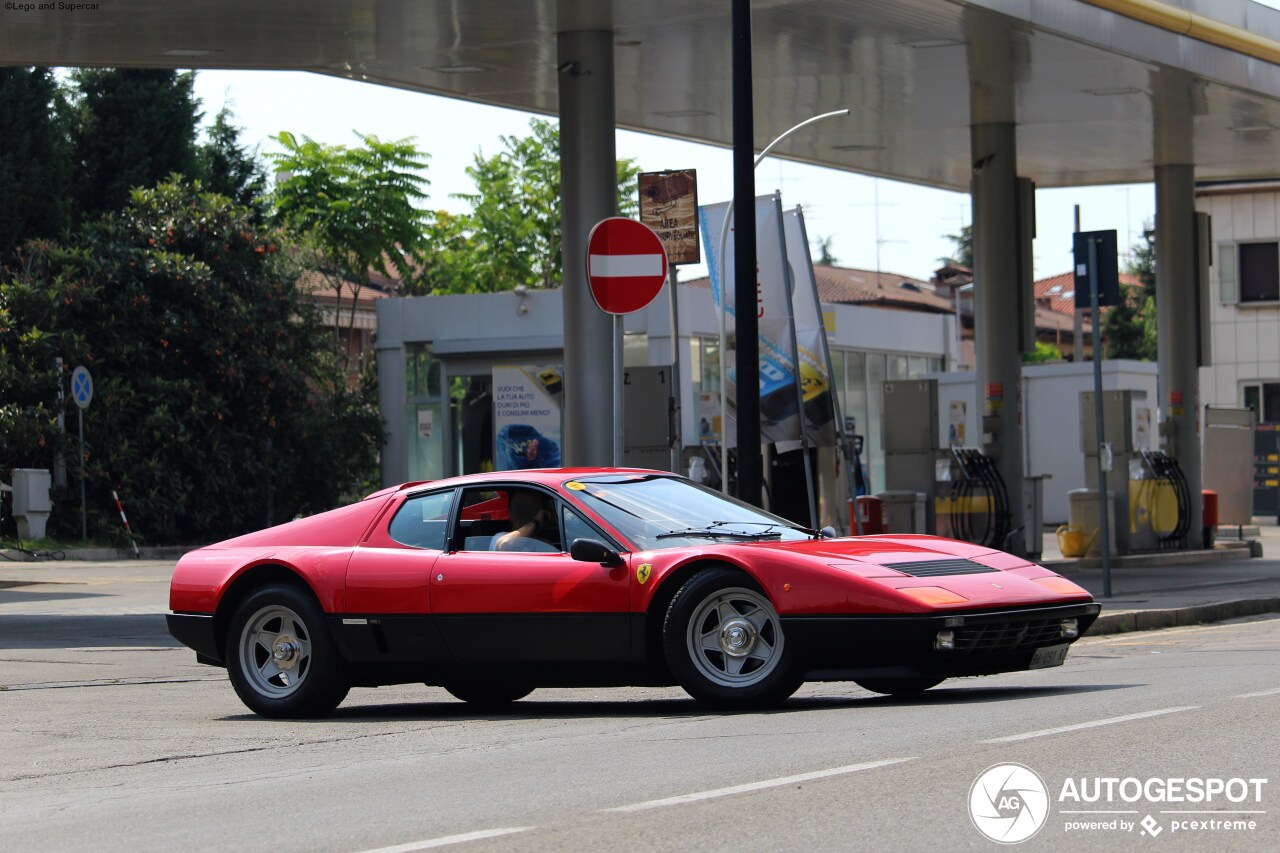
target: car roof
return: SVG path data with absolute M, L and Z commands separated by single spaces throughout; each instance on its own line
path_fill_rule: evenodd
M 413 481 L 374 493 L 376 495 L 409 490 L 423 490 L 454 486 L 474 485 L 490 482 L 523 482 L 554 487 L 569 479 L 580 477 L 621 474 L 675 476 L 671 472 L 637 468 L 587 467 L 557 468 L 496 471 L 470 474 L 434 481 Z

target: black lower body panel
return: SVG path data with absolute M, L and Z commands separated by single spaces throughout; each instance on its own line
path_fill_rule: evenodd
M 784 635 L 796 661 L 808 680 L 843 680 L 874 677 L 911 677 L 929 674 L 944 678 L 1024 670 L 1038 649 L 1075 641 L 1061 635 L 1062 619 L 1076 618 L 1078 635 L 1083 635 L 1096 619 L 1100 604 L 1079 604 L 904 616 L 888 615 L 794 616 L 781 618 Z M 942 651 L 934 647 L 939 631 L 952 630 L 956 648 Z
M 223 651 L 218 648 L 213 614 L 169 613 L 166 617 L 168 632 L 177 640 L 197 652 L 199 662 L 214 665 L 222 665 Z
M 340 614 L 327 616 L 328 624 L 355 686 L 421 682 L 433 684 L 526 682 L 534 686 L 618 686 L 655 683 L 655 676 L 647 672 L 643 653 L 644 614 L 610 613 L 514 614 L 402 614 L 386 615 Z

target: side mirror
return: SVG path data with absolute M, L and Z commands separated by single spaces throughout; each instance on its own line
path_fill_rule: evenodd
M 570 552 L 571 558 L 577 561 L 597 563 L 610 568 L 625 565 L 621 555 L 596 539 L 584 538 L 574 539 L 571 545 Z
M 838 531 L 832 526 L 824 526 L 819 532 L 822 538 L 826 538 L 829 539 L 838 537 Z

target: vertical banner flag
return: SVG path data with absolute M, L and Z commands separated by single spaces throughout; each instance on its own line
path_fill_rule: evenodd
M 493 371 L 493 398 L 495 435 L 494 456 L 495 470 L 561 467 L 561 443 L 563 371 L 559 365 L 535 365 L 531 366 L 494 366 Z
M 795 208 L 784 213 L 784 226 L 787 255 L 793 277 L 792 308 L 797 346 L 806 434 L 810 444 L 817 446 L 836 446 L 837 438 L 832 382 L 822 314 L 802 210 Z
M 757 289 L 755 306 L 759 327 L 759 363 L 758 380 L 760 389 L 761 439 L 770 443 L 800 440 L 801 405 L 796 388 L 796 367 L 793 361 L 791 308 L 788 295 L 788 256 L 783 241 L 783 222 L 780 199 L 773 195 L 756 198 L 757 240 Z M 714 299 L 718 310 L 724 303 L 729 318 L 736 317 L 733 288 L 727 284 L 734 280 L 732 225 L 723 260 L 719 255 L 719 237 L 728 208 L 728 203 L 700 207 L 700 217 Z M 727 437 L 734 435 L 736 384 L 738 379 L 733 368 L 735 349 L 731 344 L 721 358 L 722 370 L 727 377 L 726 387 L 729 408 L 723 434 Z

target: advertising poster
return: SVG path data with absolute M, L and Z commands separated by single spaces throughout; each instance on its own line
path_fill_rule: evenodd
M 506 470 L 557 467 L 561 466 L 561 450 L 563 371 L 560 365 L 527 365 L 523 366 L 496 366 L 493 370 L 493 398 L 495 434 L 494 463 L 496 470 Z
M 640 222 L 650 227 L 658 236 L 666 251 L 669 265 L 700 263 L 696 177 L 696 170 L 676 170 L 672 171 L 639 174 L 638 178 Z

